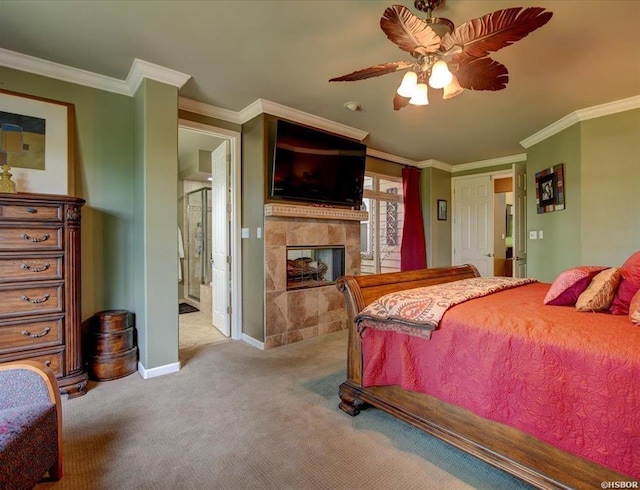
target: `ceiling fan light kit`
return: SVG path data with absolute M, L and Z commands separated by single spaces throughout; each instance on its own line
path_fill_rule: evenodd
M 400 86 L 399 86 L 397 90 L 397 94 L 403 97 L 412 97 L 416 89 L 418 78 L 416 71 L 408 71 L 404 76 Z
M 424 83 L 418 83 L 415 88 L 415 90 L 412 96 L 409 101 L 410 104 L 415 105 L 428 105 L 428 86 Z
M 414 5 L 416 9 L 427 14 L 427 18 L 423 20 L 414 15 L 404 6 L 394 5 L 386 9 L 380 21 L 380 27 L 391 41 L 414 58 L 412 62 L 405 61 L 389 62 L 359 70 L 346 75 L 330 79 L 329 81 L 357 81 L 409 69 L 395 93 L 393 103 L 394 111 L 410 105 L 428 105 L 426 80 L 433 89 L 443 89 L 443 100 L 451 99 L 466 90 L 501 90 L 505 88 L 509 80 L 507 67 L 490 58 L 489 54 L 514 43 L 545 24 L 551 19 L 552 13 L 540 7 L 519 7 L 500 10 L 466 22 L 457 27 L 448 19 L 432 16 L 433 10 L 442 4 L 444 0 L 415 0 Z

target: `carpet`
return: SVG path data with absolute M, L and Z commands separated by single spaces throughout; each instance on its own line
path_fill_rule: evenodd
M 370 408 L 353 418 L 339 410 L 338 386 L 346 377 L 347 331 L 338 332 L 263 351 L 234 340 L 202 346 L 191 350 L 189 358 L 178 372 L 145 380 L 137 374 L 106 382 L 89 382 L 87 394 L 70 400 L 63 396 L 63 429 L 64 477 L 58 482 L 39 482 L 35 490 L 440 490 L 531 490 L 529 485 L 379 410 Z
M 199 309 L 189 304 L 185 303 L 180 303 L 179 306 L 179 314 L 184 314 L 188 313 L 197 312 L 199 311 Z

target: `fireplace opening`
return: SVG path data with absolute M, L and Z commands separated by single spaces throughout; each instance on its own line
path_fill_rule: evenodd
M 324 286 L 333 284 L 345 272 L 345 246 L 293 246 L 287 248 L 287 290 Z

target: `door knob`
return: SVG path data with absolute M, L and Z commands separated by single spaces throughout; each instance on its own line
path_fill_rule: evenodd
M 492 257 L 493 255 L 489 253 L 484 255 L 487 257 Z

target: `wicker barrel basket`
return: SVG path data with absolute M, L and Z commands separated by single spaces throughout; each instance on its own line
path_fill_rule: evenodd
M 91 380 L 102 381 L 117 379 L 131 374 L 137 370 L 137 349 L 134 328 L 131 321 L 131 313 L 125 310 L 107 310 L 95 314 L 91 319 L 89 326 L 90 330 L 87 349 L 88 359 L 88 371 Z

